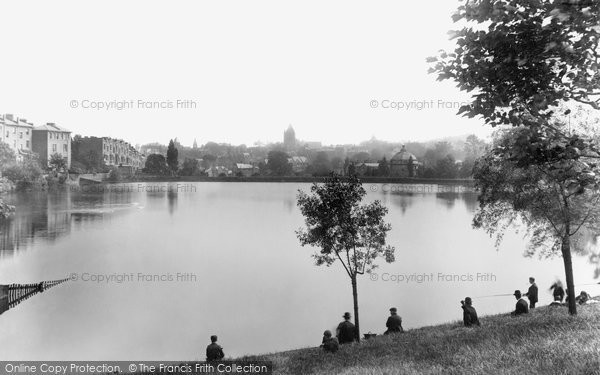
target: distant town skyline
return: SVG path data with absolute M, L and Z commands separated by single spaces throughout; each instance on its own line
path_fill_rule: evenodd
M 229 144 L 233 146 L 243 145 L 250 146 L 255 146 L 258 142 L 262 146 L 277 144 L 285 145 L 285 135 L 277 140 L 263 142 L 261 141 L 249 143 L 236 143 L 225 141 L 219 142 L 211 140 L 207 140 L 203 142 L 197 142 L 197 138 L 192 139 L 191 142 L 183 142 L 177 136 L 169 138 L 165 140 L 158 140 L 150 142 L 141 143 L 133 139 L 124 139 L 120 137 L 109 134 L 85 134 L 66 128 L 64 129 L 69 131 L 72 137 L 77 135 L 83 137 L 111 138 L 125 141 L 135 145 L 143 146 L 144 145 L 155 144 L 168 145 L 170 140 L 177 140 L 177 143 L 190 148 L 195 146 L 200 147 L 207 143 L 212 142 L 223 144 Z M 319 143 L 325 146 L 350 145 L 356 145 L 373 140 L 381 141 L 391 143 L 426 142 L 430 142 L 445 139 L 466 137 L 474 133 L 465 133 L 438 137 L 432 136 L 426 139 L 402 139 L 392 140 L 379 138 L 374 135 L 367 139 L 364 139 L 354 143 L 342 143 L 338 142 L 328 143 L 322 141 L 318 139 L 304 139 L 295 137 L 295 142 L 300 143 Z M 32 126 L 40 127 L 47 126 L 56 126 L 56 122 L 51 122 L 35 123 L 27 118 L 11 113 L 6 113 L 0 112 L 0 118 L 3 116 L 9 116 L 22 121 L 26 121 Z M 296 129 L 291 124 L 283 130 L 293 129 L 294 133 Z
M 176 8 L 155 1 L 107 2 L 84 7 L 77 1 L 35 2 L 37 12 L 31 12 L 30 3 L 11 2 L 3 6 L 5 18 L 0 25 L 0 32 L 7 36 L 19 29 L 19 38 L 6 38 L 3 47 L 5 57 L 1 73 L 0 111 L 21 116 L 36 124 L 55 123 L 77 134 L 102 136 L 107 135 L 141 144 L 165 141 L 177 137 L 185 146 L 191 146 L 195 137 L 200 145 L 209 141 L 251 145 L 257 142 L 279 142 L 283 130 L 291 123 L 300 139 L 328 144 L 355 144 L 373 137 L 386 141 L 421 140 L 471 133 L 484 137 L 489 133 L 481 120 L 456 117 L 457 105 L 469 99 L 449 82 L 438 82 L 427 71 L 426 58 L 449 46 L 448 31 L 457 28 L 450 18 L 459 3 L 437 0 L 429 2 L 426 11 L 419 2 L 380 1 L 376 3 L 322 2 L 310 1 L 288 5 L 274 0 L 214 2 L 179 1 Z M 113 103 L 112 107 L 100 108 L 93 103 Z M 36 28 L 22 27 L 23 18 Z

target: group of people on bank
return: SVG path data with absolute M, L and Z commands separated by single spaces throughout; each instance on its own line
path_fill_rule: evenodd
M 526 294 L 522 294 L 520 290 L 516 290 L 513 294 L 517 301 L 515 306 L 515 310 L 511 312 L 511 315 L 516 316 L 529 313 L 530 309 L 534 309 L 538 301 L 538 286 L 536 285 L 534 277 L 530 277 L 529 280 L 530 285 Z M 481 325 L 478 319 L 476 311 L 472 304 L 472 299 L 466 296 L 465 300 L 461 301 L 461 306 L 463 310 L 463 324 L 468 327 Z M 556 306 L 563 305 L 563 300 L 566 296 L 565 302 L 568 303 L 569 297 L 562 285 L 561 281 L 556 281 L 550 288 L 553 294 L 553 301 L 549 306 Z M 591 300 L 590 294 L 582 290 L 580 294 L 575 299 L 578 304 L 584 304 Z M 523 297 L 527 297 L 529 301 L 528 303 Z
M 351 313 L 347 312 L 343 316 L 344 320 L 338 326 L 336 330 L 336 336 L 333 337 L 332 332 L 328 330 L 324 332 L 321 346 L 325 351 L 332 352 L 336 352 L 341 345 L 354 342 L 356 338 L 356 326 L 350 321 L 351 317 Z M 206 361 L 217 361 L 224 358 L 223 348 L 217 343 L 218 337 L 215 335 L 210 336 L 211 342 L 206 349 Z M 390 310 L 390 315 L 387 320 L 386 325 L 387 329 L 385 334 L 404 332 L 402 325 L 402 321 L 401 317 L 397 315 L 397 309 L 393 306 Z
M 351 321 L 350 323 L 351 315 L 348 311 L 343 316 L 344 320 L 338 326 L 336 330 L 336 335 L 334 338 L 330 330 L 324 331 L 321 347 L 327 352 L 335 352 L 339 349 L 340 345 L 351 343 L 355 341 L 356 337 L 356 327 Z M 390 315 L 386 322 L 387 329 L 383 334 L 391 334 L 404 332 L 402 325 L 402 319 L 397 313 L 397 308 L 393 307 L 390 310 Z
M 343 321 L 337 326 L 335 338 L 330 330 L 324 331 L 322 342 L 320 346 L 324 351 L 333 353 L 339 350 L 340 345 L 351 343 L 356 340 L 356 327 L 351 321 L 351 314 L 347 311 L 343 316 Z M 529 313 L 530 309 L 534 309 L 538 301 L 538 287 L 533 276 L 529 280 L 530 285 L 526 293 L 522 294 L 520 290 L 516 290 L 513 294 L 517 301 L 515 306 L 515 310 L 511 312 L 511 315 L 516 316 Z M 481 326 L 476 310 L 472 305 L 473 301 L 470 297 L 466 297 L 464 300 L 460 301 L 463 312 L 463 323 L 465 327 Z M 389 309 L 391 311 L 386 323 L 387 330 L 383 334 L 391 334 L 404 332 L 402 325 L 402 319 L 397 313 L 397 308 L 393 307 Z M 206 357 L 207 361 L 214 361 L 224 359 L 224 354 L 223 349 L 217 342 L 217 335 L 211 336 L 211 343 L 206 349 Z M 568 294 L 560 281 L 556 281 L 550 288 L 553 294 L 553 301 L 549 306 L 563 305 L 563 298 L 568 304 L 569 298 Z M 580 304 L 584 304 L 591 300 L 590 295 L 583 290 L 575 299 Z M 527 297 L 528 302 L 522 297 Z

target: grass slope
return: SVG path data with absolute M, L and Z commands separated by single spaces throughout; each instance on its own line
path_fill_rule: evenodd
M 476 374 L 600 374 L 600 303 L 578 307 L 578 316 L 569 316 L 566 307 L 539 307 L 526 316 L 514 317 L 506 314 L 483 317 L 481 328 L 465 328 L 458 322 L 410 330 L 402 334 L 377 337 L 357 344 L 345 345 L 335 354 L 325 353 L 317 347 L 258 356 L 246 357 L 242 359 L 268 360 L 273 362 L 275 374 Z M 315 337 L 317 343 L 321 337 Z

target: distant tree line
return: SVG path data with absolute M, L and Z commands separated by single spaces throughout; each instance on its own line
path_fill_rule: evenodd
M 373 139 L 354 147 L 362 151 L 348 152 L 342 147 L 330 147 L 323 150 L 312 150 L 302 147 L 290 151 L 283 148 L 280 144 L 249 147 L 245 145 L 234 146 L 209 142 L 200 147 L 184 147 L 173 138 L 166 147 L 155 144 L 142 146 L 142 150 L 146 147 L 153 150 L 164 150 L 164 152 L 147 155 L 144 172 L 159 175 L 179 175 L 184 176 L 205 175 L 208 168 L 215 167 L 222 167 L 229 170 L 234 170 L 236 164 L 252 164 L 255 168 L 254 175 L 261 176 L 327 176 L 333 172 L 343 175 L 354 175 L 382 177 L 390 176 L 391 170 L 390 160 L 402 145 Z M 415 156 L 417 160 L 410 160 L 410 177 L 439 178 L 468 178 L 472 176 L 475 161 L 486 152 L 487 143 L 473 134 L 459 140 L 432 142 L 414 142 L 406 144 L 406 149 Z M 303 161 L 297 163 L 298 158 L 292 157 L 300 157 Z

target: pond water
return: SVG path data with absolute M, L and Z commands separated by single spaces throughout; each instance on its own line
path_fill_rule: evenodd
M 317 268 L 310 255 L 316 250 L 299 245 L 295 232 L 304 222 L 296 203 L 297 189 L 309 190 L 310 184 L 282 183 L 203 183 L 124 184 L 49 193 L 24 193 L 5 196 L 8 203 L 18 206 L 17 216 L 0 224 L 0 284 L 25 283 L 61 279 L 73 274 L 73 280 L 38 294 L 0 315 L 0 360 L 202 360 L 211 334 L 217 334 L 227 356 L 262 353 L 319 345 L 324 329 L 334 329 L 345 311 L 353 311 L 350 280 L 340 264 Z M 481 230 L 471 229 L 471 219 L 477 206 L 476 195 L 452 188 L 440 194 L 436 189 L 413 190 L 377 184 L 367 186 L 367 201 L 379 199 L 390 209 L 386 220 L 393 225 L 387 241 L 396 248 L 396 263 L 386 264 L 381 260 L 375 274 L 359 277 L 361 332 L 383 333 L 389 307 L 396 306 L 406 329 L 463 319 L 459 301 L 470 295 L 480 315 L 512 311 L 515 302 L 512 296 L 486 297 L 527 289 L 529 275 L 535 276 L 540 289 L 540 305 L 552 301 L 548 288 L 556 278 L 564 279 L 562 259 L 524 258 L 525 242 L 522 237 L 508 233 L 500 249 L 495 249 L 493 240 Z M 585 257 L 574 258 L 576 285 L 594 283 L 594 265 Z M 600 293 L 598 286 L 581 287 L 593 295 Z

